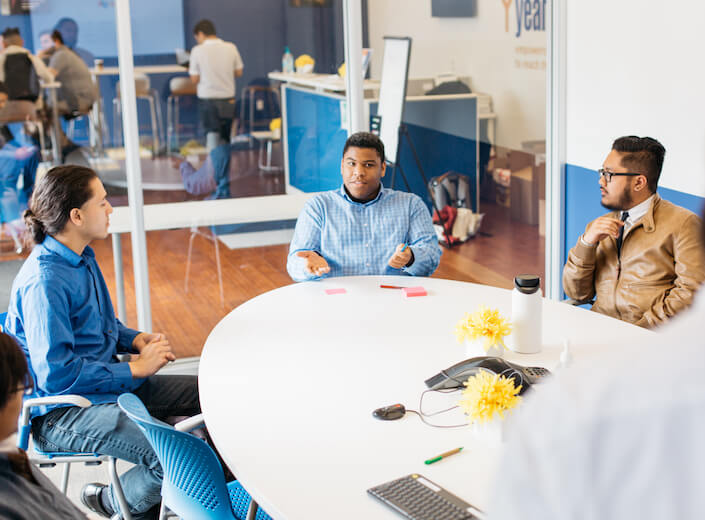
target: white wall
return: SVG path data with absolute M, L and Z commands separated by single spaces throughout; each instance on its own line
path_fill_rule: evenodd
M 431 18 L 431 0 L 370 0 L 368 4 L 370 44 L 374 50 L 371 77 L 380 79 L 383 51 L 383 36 L 411 36 L 412 46 L 409 78 L 431 77 L 441 73 L 451 72 L 461 76 L 470 76 L 472 91 L 489 93 L 492 97 L 494 110 L 497 114 L 497 141 L 499 145 L 519 149 L 522 141 L 545 138 L 545 64 L 546 30 L 521 30 L 517 37 L 517 6 L 523 7 L 526 1 L 532 6 L 532 11 L 540 11 L 534 20 L 533 13 L 529 20 L 530 24 L 542 22 L 541 14 L 546 0 L 505 0 L 508 4 L 506 10 L 502 0 L 477 0 L 477 12 L 474 18 Z
M 660 186 L 705 197 L 705 72 L 702 57 L 705 46 L 705 31 L 701 28 L 705 16 L 705 3 L 682 0 L 659 2 L 644 0 L 593 0 L 589 2 L 568 0 L 567 17 L 567 163 L 597 170 L 609 151 L 614 138 L 626 134 L 647 135 L 662 141 L 667 151 Z

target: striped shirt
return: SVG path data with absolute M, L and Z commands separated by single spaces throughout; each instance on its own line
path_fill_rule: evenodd
M 366 203 L 353 202 L 341 184 L 340 189 L 318 194 L 307 202 L 298 219 L 290 247 L 287 265 L 288 274 L 296 281 L 301 281 L 340 276 L 367 275 L 397 275 L 430 276 L 438 266 L 441 252 L 428 209 L 418 195 L 381 187 L 377 197 Z M 297 251 L 314 250 L 326 260 L 331 271 L 321 277 L 306 273 L 306 260 L 296 256 Z M 414 261 L 410 266 L 399 269 L 392 268 L 388 264 L 398 245 L 403 243 L 408 244 L 413 253 Z

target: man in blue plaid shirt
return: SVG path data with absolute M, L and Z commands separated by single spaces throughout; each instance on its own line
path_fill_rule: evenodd
M 418 195 L 385 188 L 380 181 L 385 174 L 384 145 L 377 136 L 366 132 L 360 132 L 349 136 L 344 147 L 341 168 L 343 183 L 339 189 L 321 193 L 308 201 L 298 218 L 288 257 L 287 271 L 296 282 L 335 276 L 366 275 L 395 275 L 430 276 L 437 268 L 441 253 L 428 209 Z

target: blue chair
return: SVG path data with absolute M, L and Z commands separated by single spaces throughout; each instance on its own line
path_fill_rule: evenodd
M 198 416 L 178 424 L 175 428 L 153 418 L 138 397 L 133 394 L 125 393 L 118 398 L 118 405 L 138 426 L 148 439 L 158 457 L 164 472 L 162 491 L 163 504 L 180 517 L 187 519 L 232 520 L 245 520 L 250 518 L 260 520 L 272 520 L 262 509 L 261 511 L 237 480 L 226 484 L 222 469 L 214 452 L 203 440 L 182 430 L 192 430 L 202 426 L 202 418 Z

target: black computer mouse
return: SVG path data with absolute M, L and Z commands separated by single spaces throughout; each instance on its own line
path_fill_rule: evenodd
M 399 419 L 405 415 L 406 410 L 403 404 L 395 404 L 375 409 L 372 413 L 373 417 L 382 420 L 395 420 Z

